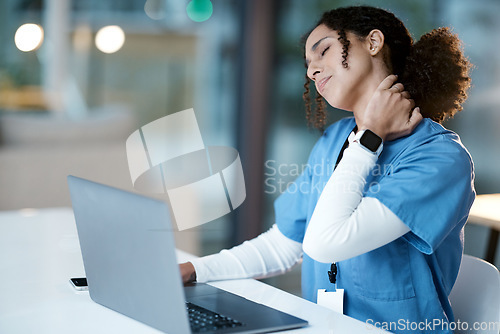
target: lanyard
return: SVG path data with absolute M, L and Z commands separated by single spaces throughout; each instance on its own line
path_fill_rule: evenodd
M 336 285 L 336 279 L 338 271 L 337 266 L 335 262 L 334 261 L 331 265 L 330 270 L 328 273 L 329 280 L 332 284 Z M 343 154 L 345 150 L 348 146 L 349 145 L 349 141 L 348 139 L 352 131 L 356 132 L 357 130 L 357 124 L 349 134 L 344 143 L 342 147 L 336 162 L 334 169 L 337 167 L 341 160 L 343 156 Z

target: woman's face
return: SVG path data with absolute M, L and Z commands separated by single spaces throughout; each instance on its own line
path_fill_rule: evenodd
M 368 42 L 362 41 L 355 35 L 349 32 L 347 33 L 347 37 L 350 42 L 347 59 L 348 67 L 346 68 L 342 65 L 343 57 L 343 44 L 338 40 L 339 36 L 337 32 L 330 29 L 324 25 L 320 25 L 314 29 L 308 37 L 306 42 L 305 51 L 307 67 L 307 76 L 314 81 L 317 90 L 331 106 L 346 110 L 353 111 L 367 103 L 366 99 L 370 97 L 372 92 L 370 89 L 371 85 L 370 74 L 374 73 L 372 58 L 370 52 L 370 46 Z

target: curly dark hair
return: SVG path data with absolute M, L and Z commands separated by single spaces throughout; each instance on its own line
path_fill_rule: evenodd
M 338 39 L 343 46 L 342 65 L 348 67 L 348 52 L 350 43 L 345 33 L 349 31 L 363 40 L 373 29 L 378 29 L 384 34 L 385 42 L 389 49 L 389 56 L 385 60 L 386 64 L 393 74 L 397 74 L 399 79 L 420 109 L 422 116 L 440 123 L 449 118 L 453 117 L 455 113 L 462 110 L 462 104 L 466 99 L 471 80 L 469 74 L 471 65 L 463 53 L 460 39 L 448 27 L 435 29 L 421 37 L 419 41 L 415 43 L 403 23 L 391 13 L 382 9 L 366 6 L 356 6 L 335 9 L 324 13 L 321 18 L 315 26 L 324 25 L 340 34 Z M 306 107 L 306 118 L 309 125 L 322 130 L 326 124 L 327 116 L 324 99 L 316 92 L 314 111 L 311 105 L 310 88 L 311 81 L 306 74 L 305 91 L 303 95 Z

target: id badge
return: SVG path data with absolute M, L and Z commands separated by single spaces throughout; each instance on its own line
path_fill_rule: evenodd
M 344 289 L 336 289 L 336 291 L 326 291 L 326 289 L 318 289 L 317 296 L 317 304 L 330 309 L 338 313 L 344 314 L 343 313 Z

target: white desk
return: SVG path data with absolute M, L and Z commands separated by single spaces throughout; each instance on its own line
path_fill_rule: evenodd
M 0 212 L 0 333 L 52 333 L 160 333 L 154 329 L 93 302 L 90 298 L 88 292 L 78 292 L 71 287 L 68 281 L 70 277 L 85 276 L 72 210 L 67 208 L 52 209 Z M 359 321 L 334 312 L 258 281 L 250 279 L 214 282 L 213 285 L 304 319 L 310 323 L 309 327 L 287 332 L 300 333 L 378 333 L 382 332 Z M 191 255 L 179 251 L 179 260 L 186 261 Z
M 484 258 L 488 262 L 495 265 L 495 258 L 500 232 L 500 194 L 483 194 L 477 196 L 471 208 L 468 221 L 470 223 L 486 226 L 490 229 L 489 239 L 486 254 Z

